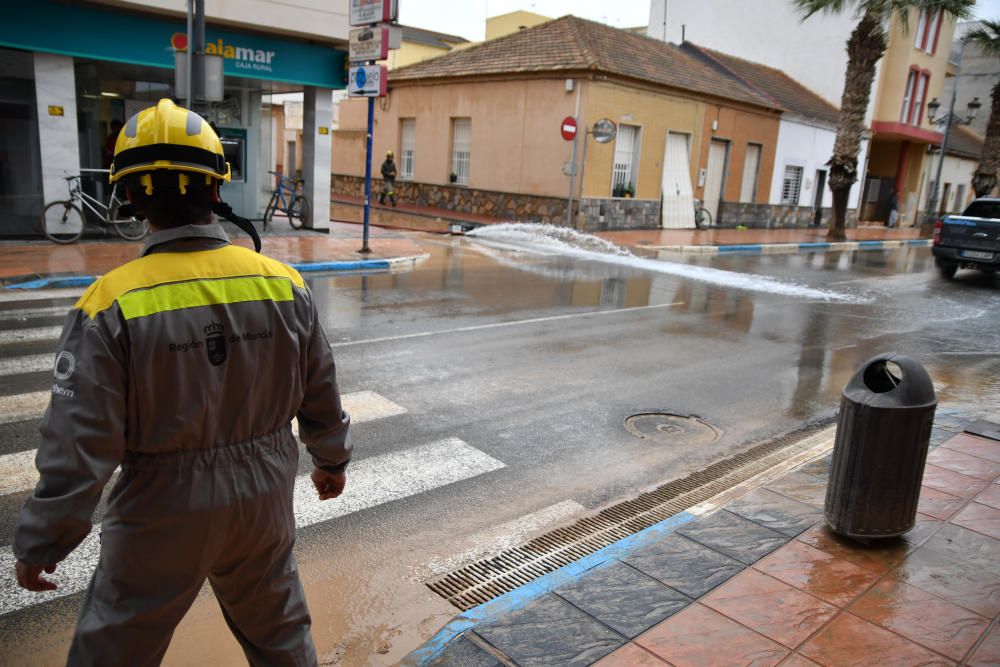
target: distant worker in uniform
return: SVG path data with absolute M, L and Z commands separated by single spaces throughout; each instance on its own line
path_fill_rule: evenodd
M 383 182 L 379 198 L 379 203 L 384 205 L 385 198 L 388 196 L 393 207 L 397 206 L 394 189 L 395 180 L 397 176 L 397 169 L 394 160 L 394 154 L 392 150 L 386 151 L 386 158 L 381 166 L 381 173 Z
M 116 141 L 110 181 L 123 183 L 135 210 L 149 219 L 154 233 L 147 239 L 141 257 L 106 274 L 84 293 L 67 317 L 55 361 L 51 403 L 41 422 L 41 442 L 36 461 L 41 480 L 21 511 L 13 543 L 18 584 L 31 591 L 55 590 L 56 583 L 45 578 L 92 532 L 92 516 L 106 483 L 120 466 L 100 529 L 100 558 L 84 599 L 68 657 L 68 665 L 158 665 L 175 629 L 208 578 L 228 624 L 252 665 L 317 665 L 309 614 L 292 550 L 296 537 L 292 502 L 300 451 L 290 423 L 297 416 L 300 436 L 312 458 L 311 481 L 323 501 L 343 492 L 351 449 L 348 437 L 349 418 L 342 408 L 331 350 L 310 291 L 294 269 L 230 242 L 212 212 L 227 218 L 252 236 L 258 253 L 261 242 L 252 226 L 219 199 L 219 185 L 231 177 L 218 136 L 200 116 L 166 99 L 130 118 Z

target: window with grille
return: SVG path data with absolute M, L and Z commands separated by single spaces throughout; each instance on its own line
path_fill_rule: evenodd
M 636 187 L 639 127 L 619 124 L 617 133 L 613 169 L 612 196 L 621 197 L 627 193 L 634 196 Z
M 402 180 L 412 180 L 414 172 L 415 119 L 400 119 L 400 146 L 399 175 Z
M 452 118 L 452 172 L 455 176 L 455 183 L 468 186 L 469 180 L 471 141 L 471 118 Z
M 803 167 L 790 166 L 786 166 L 783 179 L 781 195 L 781 204 L 798 205 L 799 201 L 803 171 Z

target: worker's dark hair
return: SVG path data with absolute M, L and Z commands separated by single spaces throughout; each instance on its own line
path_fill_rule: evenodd
M 160 228 L 171 228 L 185 225 L 211 222 L 213 210 L 213 198 L 212 187 L 201 174 L 171 170 L 157 170 L 150 172 L 129 174 L 123 178 L 133 200 L 133 210 L 149 219 Z M 182 173 L 189 178 L 183 194 L 181 191 L 179 177 Z M 151 179 L 152 193 L 148 195 L 144 175 Z

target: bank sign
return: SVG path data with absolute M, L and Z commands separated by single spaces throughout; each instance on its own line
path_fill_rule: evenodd
M 6 12 L 0 26 L 0 46 L 62 54 L 76 57 L 174 69 L 174 52 L 188 49 L 185 21 L 166 19 L 158 16 L 124 13 L 105 6 L 66 4 L 52 0 L 34 0 L 18 7 L 17 12 Z M 340 89 L 346 86 L 346 52 L 332 47 L 312 44 L 272 35 L 245 34 L 207 26 L 205 51 L 209 54 L 223 56 L 225 75 Z

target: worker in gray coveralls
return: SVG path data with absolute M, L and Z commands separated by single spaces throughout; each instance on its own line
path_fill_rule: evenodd
M 330 346 L 320 324 L 314 299 L 296 270 L 230 242 L 211 212 L 233 220 L 261 244 L 251 225 L 219 200 L 219 185 L 231 177 L 218 136 L 201 117 L 165 99 L 128 120 L 117 139 L 110 181 L 123 183 L 136 212 L 149 218 L 153 230 L 139 258 L 106 274 L 87 290 L 67 317 L 55 361 L 51 403 L 41 422 L 41 441 L 36 462 L 41 480 L 21 511 L 13 544 L 18 584 L 31 591 L 54 590 L 57 584 L 45 578 L 92 531 L 92 516 L 106 484 L 120 465 L 101 526 L 101 555 L 84 599 L 68 658 L 69 665 L 158 665 L 175 629 L 208 578 L 228 623 L 252 665 L 317 665 L 310 629 L 311 622 L 293 554 L 295 524 L 292 503 L 300 453 L 290 423 L 297 415 L 300 435 L 315 465 L 310 477 L 321 499 L 336 498 L 344 489 L 351 449 Z

